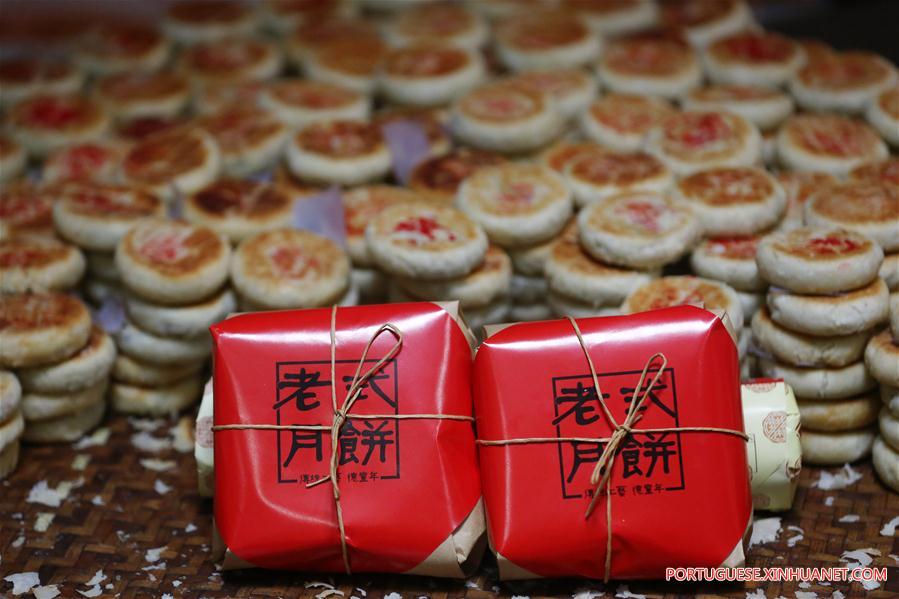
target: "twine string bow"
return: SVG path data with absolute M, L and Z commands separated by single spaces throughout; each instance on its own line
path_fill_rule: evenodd
M 649 396 L 663 374 L 667 364 L 667 357 L 661 352 L 654 353 L 646 362 L 633 392 L 633 400 L 624 421 L 619 424 L 604 400 L 595 367 L 577 322 L 571 316 L 567 318 L 572 325 L 588 364 L 592 380 L 597 396 L 597 400 L 613 430 L 612 434 L 605 442 L 605 446 L 590 477 L 590 484 L 596 489 L 585 513 L 585 519 L 589 518 L 594 510 L 600 494 L 598 490 L 604 487 L 609 491 L 612 467 L 622 445 L 644 413 L 645 409 L 641 409 L 642 404 Z M 653 364 L 660 359 L 661 363 L 644 391 L 643 386 Z
M 330 481 L 336 512 L 336 517 L 339 534 L 343 564 L 347 574 L 352 574 L 338 480 L 339 454 L 339 440 L 341 431 L 348 419 L 375 420 L 389 419 L 396 420 L 416 419 L 437 420 L 448 420 L 474 422 L 474 417 L 451 414 L 352 414 L 350 411 L 360 396 L 366 384 L 380 369 L 398 354 L 403 344 L 404 336 L 401 330 L 391 323 L 382 324 L 370 337 L 362 353 L 343 401 L 338 407 L 337 396 L 336 355 L 336 326 L 337 306 L 332 306 L 330 320 L 330 364 L 332 409 L 334 416 L 331 425 L 285 425 L 240 423 L 218 425 L 211 427 L 214 432 L 229 430 L 323 431 L 330 434 L 329 472 L 326 476 L 307 484 L 305 488 L 311 488 Z M 387 352 L 370 368 L 363 373 L 362 369 L 375 342 L 385 332 L 391 333 L 395 338 L 395 342 Z
M 339 409 L 337 404 L 336 367 L 336 320 L 337 306 L 333 306 L 331 312 L 330 335 L 330 354 L 331 398 L 334 417 L 330 430 L 331 446 L 328 475 L 305 486 L 311 488 L 330 480 L 336 511 L 336 516 L 341 542 L 341 551 L 346 573 L 351 573 L 341 501 L 341 496 L 337 474 L 339 462 L 339 440 L 341 431 L 347 420 L 349 412 L 360 395 L 364 386 L 372 376 L 400 351 L 403 341 L 403 334 L 395 325 L 387 323 L 378 328 L 368 341 L 358 363 L 355 373 L 343 402 Z M 360 377 L 361 371 L 373 344 L 381 334 L 388 331 L 397 339 L 388 352 Z
M 661 352 L 653 353 L 646 362 L 634 390 L 632 403 L 623 422 L 619 423 L 605 403 L 595 367 L 578 324 L 574 318 L 567 316 L 586 359 L 599 405 L 613 430 L 611 436 L 602 438 L 576 437 L 535 437 L 492 440 L 479 439 L 476 443 L 487 446 L 501 446 L 540 443 L 599 443 L 605 445 L 589 480 L 595 490 L 583 517 L 587 520 L 593 512 L 604 488 L 606 497 L 606 547 L 603 580 L 608 583 L 611 571 L 612 547 L 612 524 L 611 477 L 615 460 L 628 436 L 634 433 L 701 432 L 718 433 L 741 437 L 745 442 L 749 437 L 744 432 L 731 429 L 712 427 L 688 427 L 634 428 L 641 419 L 646 409 L 643 405 L 664 373 L 667 363 L 667 357 Z M 661 361 L 647 385 L 647 378 L 654 364 Z

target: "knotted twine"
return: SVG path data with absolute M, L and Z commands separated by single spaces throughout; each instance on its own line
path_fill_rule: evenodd
M 660 352 L 655 353 L 647 360 L 634 390 L 633 401 L 623 422 L 619 424 L 604 401 L 595 367 L 579 327 L 574 318 L 565 316 L 571 324 L 588 364 L 598 403 L 613 429 L 612 436 L 603 438 L 573 437 L 534 437 L 493 440 L 478 439 L 476 443 L 486 446 L 500 446 L 539 443 L 565 443 L 572 442 L 605 443 L 605 446 L 590 477 L 590 483 L 594 488 L 594 493 L 583 518 L 588 519 L 592 513 L 601 494 L 600 489 L 604 487 L 607 498 L 606 503 L 606 548 L 603 581 L 608 583 L 611 571 L 612 539 L 611 475 L 619 449 L 628 436 L 635 432 L 644 433 L 669 432 L 709 432 L 737 436 L 746 441 L 750 438 L 744 432 L 730 429 L 713 427 L 672 427 L 635 429 L 635 425 L 641 420 L 645 409 L 640 408 L 664 372 L 667 362 L 666 356 Z M 651 368 L 658 359 L 662 361 L 644 391 L 643 387 Z
M 338 483 L 339 449 L 340 432 L 348 419 L 366 419 L 370 420 L 387 419 L 399 420 L 410 419 L 450 420 L 474 422 L 474 418 L 470 416 L 443 414 L 375 414 L 367 415 L 351 414 L 350 411 L 370 378 L 400 351 L 403 343 L 403 332 L 390 322 L 380 326 L 369 339 L 359 361 L 354 375 L 342 404 L 338 408 L 336 377 L 336 326 L 337 306 L 332 306 L 330 321 L 330 354 L 331 398 L 334 417 L 331 425 L 226 424 L 213 426 L 212 430 L 216 432 L 226 430 L 288 430 L 323 431 L 330 434 L 331 444 L 328 475 L 306 485 L 307 489 L 330 481 L 335 505 L 343 563 L 347 574 L 352 574 L 341 502 L 341 494 Z M 391 349 L 368 370 L 362 374 L 362 369 L 372 346 L 379 336 L 388 331 L 397 339 Z

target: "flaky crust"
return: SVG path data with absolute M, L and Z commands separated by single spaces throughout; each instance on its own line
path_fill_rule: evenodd
M 387 272 L 395 275 L 433 280 L 462 276 L 470 272 L 483 261 L 488 246 L 487 237 L 482 228 L 456 208 L 425 204 L 400 204 L 380 212 L 366 228 L 366 237 L 371 254 L 378 266 Z
M 207 227 L 196 226 L 180 221 L 147 220 L 135 225 L 122 239 L 116 248 L 115 261 L 125 287 L 135 294 L 149 301 L 172 305 L 194 303 L 203 300 L 220 288 L 227 278 L 232 249 L 226 238 Z
M 876 429 L 872 427 L 867 427 L 858 430 L 834 433 L 820 433 L 812 431 L 804 431 L 800 438 L 802 449 L 803 461 L 810 464 L 823 465 L 840 465 L 860 460 L 870 455 L 876 436 Z
M 329 239 L 307 231 L 288 229 L 276 229 L 248 238 L 237 247 L 231 267 L 232 282 L 239 294 L 254 304 L 271 309 L 306 308 L 325 306 L 336 302 L 349 287 L 350 267 L 349 260 L 344 251 Z
M 79 300 L 72 296 L 56 293 L 0 295 L 0 365 L 11 367 L 21 367 L 41 365 L 60 361 L 73 355 L 87 343 L 91 328 L 91 318 L 86 306 Z
M 878 245 L 865 235 L 832 226 L 798 228 L 769 235 L 760 241 L 756 255 L 756 260 L 760 275 L 771 284 L 799 293 L 820 294 L 847 291 L 870 284 L 878 275 L 878 270 L 883 259 L 883 252 Z
M 780 324 L 795 331 L 821 336 L 834 335 L 846 335 L 868 330 L 888 319 L 888 291 L 882 280 L 876 278 L 873 283 L 853 291 L 829 295 L 802 295 L 785 292 L 779 289 L 770 288 L 767 298 L 767 304 L 773 319 Z

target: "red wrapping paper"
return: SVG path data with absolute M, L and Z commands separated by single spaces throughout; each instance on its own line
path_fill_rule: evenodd
M 619 424 L 625 419 L 626 401 L 650 356 L 659 351 L 667 357 L 667 368 L 645 403 L 647 409 L 613 463 L 611 478 L 612 546 L 610 579 L 663 578 L 666 567 L 737 565 L 743 560 L 742 541 L 751 523 L 752 507 L 744 438 L 715 432 L 639 433 L 640 428 L 714 427 L 743 431 L 737 349 L 723 322 L 714 314 L 690 305 L 625 316 L 577 320 L 595 367 L 606 403 Z M 504 579 L 565 576 L 604 577 L 607 537 L 606 512 L 609 496 L 600 496 L 594 512 L 584 519 L 593 489 L 589 480 L 601 450 L 597 444 L 563 442 L 478 447 L 489 534 Z M 493 334 L 480 346 L 475 363 L 475 402 L 479 440 L 545 437 L 606 438 L 614 432 L 598 404 L 585 354 L 568 320 L 515 324 Z
M 341 460 L 338 481 L 351 572 L 410 572 L 426 561 L 465 522 L 480 521 L 481 499 L 472 421 L 432 419 L 372 420 L 349 419 L 340 434 Z M 329 474 L 330 432 L 321 432 L 320 452 L 315 430 L 294 433 L 290 430 L 216 430 L 215 519 L 224 543 L 242 565 L 335 572 L 345 571 L 331 483 L 306 488 L 306 484 Z M 243 423 L 285 425 L 332 424 L 334 416 L 331 402 L 330 345 L 331 308 L 238 315 L 213 326 L 215 426 Z M 340 406 L 367 343 L 382 324 L 393 323 L 404 335 L 401 349 L 366 386 L 350 414 L 446 414 L 471 416 L 471 347 L 452 315 L 433 302 L 340 308 L 336 314 L 337 402 Z M 383 332 L 371 347 L 365 370 L 387 354 L 397 339 Z

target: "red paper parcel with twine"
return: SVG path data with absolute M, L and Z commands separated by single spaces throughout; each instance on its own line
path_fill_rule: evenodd
M 478 560 L 483 549 L 484 520 L 474 438 L 471 391 L 471 347 L 457 321 L 456 304 L 414 303 L 243 314 L 213 325 L 214 353 L 215 523 L 226 547 L 225 566 L 308 570 L 328 572 L 389 572 L 462 577 Z
M 479 452 L 489 535 L 504 579 L 569 576 L 624 579 L 663 578 L 666 567 L 739 566 L 744 560 L 744 542 L 751 524 L 752 508 L 741 403 L 737 348 L 720 317 L 697 307 L 681 306 L 626 316 L 514 324 L 493 332 L 479 348 L 475 362 L 475 391 Z

